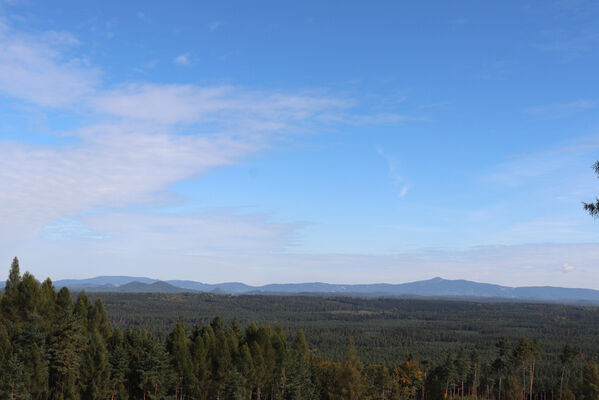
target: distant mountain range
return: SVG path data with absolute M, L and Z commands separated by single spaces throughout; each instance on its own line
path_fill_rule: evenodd
M 176 280 L 162 281 L 144 277 L 114 276 L 101 276 L 93 278 L 76 280 L 74 279 L 54 281 L 54 285 L 58 288 L 65 286 L 74 291 L 85 290 L 89 292 L 169 293 L 198 292 L 238 295 L 245 294 L 294 295 L 323 295 L 365 297 L 415 297 L 486 299 L 572 303 L 599 304 L 599 290 L 567 288 L 545 286 L 541 287 L 510 287 L 464 280 L 448 280 L 440 278 L 401 284 L 358 284 L 350 285 L 321 283 L 273 284 L 261 286 L 252 286 L 237 282 L 209 284 L 194 281 Z M 3 281 L 0 286 L 5 286 Z

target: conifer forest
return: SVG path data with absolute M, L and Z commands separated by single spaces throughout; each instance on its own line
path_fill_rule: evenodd
M 596 362 L 599 321 L 597 308 L 536 304 L 469 304 L 465 302 L 386 299 L 330 299 L 310 297 L 179 295 L 104 294 L 107 306 L 99 294 L 71 293 L 64 287 L 57 291 L 49 278 L 40 283 L 31 273 L 21 273 L 15 257 L 0 303 L 0 398 L 13 400 L 142 399 L 204 400 L 347 399 L 514 399 L 530 400 L 563 399 L 599 399 L 599 368 Z M 434 314 L 452 315 L 432 337 L 431 327 L 417 322 L 437 319 Z M 468 312 L 478 308 L 479 326 Z M 194 298 L 197 317 L 186 307 Z M 403 312 L 402 316 L 394 319 L 390 307 Z M 385 350 L 369 356 L 369 347 Z M 324 310 L 332 316 L 326 322 L 320 315 Z M 520 308 L 521 320 L 515 320 L 515 308 Z M 106 310 L 111 308 L 122 311 L 112 316 Z M 137 300 L 124 303 L 122 295 Z M 344 334 L 333 335 L 342 325 Z M 208 318 L 206 313 L 222 313 Z M 403 326 L 394 332 L 393 325 Z

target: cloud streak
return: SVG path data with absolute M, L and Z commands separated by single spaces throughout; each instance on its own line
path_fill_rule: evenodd
M 558 104 L 549 104 L 532 107 L 525 109 L 525 113 L 540 119 L 555 119 L 564 118 L 580 112 L 595 109 L 597 106 L 597 102 L 590 100 L 580 100 L 571 102 Z
M 128 82 L 108 88 L 103 83 L 101 70 L 79 58 L 69 56 L 72 49 L 82 44 L 69 33 L 49 32 L 36 36 L 25 35 L 5 27 L 0 30 L 0 92 L 10 99 L 28 104 L 75 113 L 81 127 L 55 133 L 67 144 L 30 144 L 0 140 L 0 221 L 0 239 L 6 241 L 0 254 L 13 254 L 10 248 L 31 235 L 44 235 L 44 227 L 62 218 L 77 218 L 89 212 L 110 215 L 129 207 L 151 207 L 173 198 L 168 190 L 174 183 L 205 173 L 213 168 L 237 163 L 266 148 L 286 134 L 306 131 L 316 121 L 330 121 L 334 115 L 336 123 L 348 115 L 347 110 L 356 104 L 350 99 L 303 91 L 288 93 L 271 90 L 252 90 L 240 87 L 154 84 Z M 207 225 L 195 224 L 193 229 L 204 230 Z M 103 233 L 100 238 L 113 237 Z M 172 215 L 173 221 L 182 221 Z M 83 224 L 82 231 L 90 228 Z
M 70 48 L 79 44 L 78 40 L 68 33 L 51 31 L 36 37 L 15 32 L 6 26 L 3 30 L 0 26 L 0 91 L 10 96 L 45 107 L 69 107 L 88 96 L 100 82 L 100 73 L 98 69 L 89 66 L 85 60 L 80 58 L 69 56 L 67 52 Z
M 382 148 L 377 148 L 377 153 L 384 159 L 386 163 L 389 176 L 392 180 L 397 189 L 397 194 L 398 198 L 403 198 L 408 192 L 410 188 L 410 185 L 406 183 L 406 182 L 402 175 L 400 174 L 398 165 L 396 160 L 385 152 Z
M 190 60 L 191 54 L 192 53 L 188 52 L 183 54 L 182 54 L 175 57 L 173 61 L 176 64 L 182 66 L 190 66 L 191 64 L 191 58 Z

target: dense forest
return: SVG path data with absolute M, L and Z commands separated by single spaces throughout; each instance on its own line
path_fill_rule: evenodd
M 407 301 L 304 298 L 289 298 L 282 307 L 276 297 L 268 297 L 279 323 L 273 326 L 263 318 L 249 319 L 267 307 L 261 297 L 198 295 L 194 299 L 223 306 L 226 317 L 176 318 L 167 330 L 163 325 L 164 317 L 148 318 L 153 304 L 142 299 L 171 303 L 170 314 L 185 310 L 184 297 L 167 298 L 147 295 L 136 302 L 128 302 L 126 297 L 109 297 L 120 314 L 110 319 L 102 298 L 81 293 L 74 296 L 64 287 L 57 292 L 49 278 L 41 283 L 28 273 L 21 275 L 15 258 L 0 303 L 0 399 L 248 399 L 350 399 L 599 399 L 599 368 L 594 360 L 597 323 L 597 310 L 592 308 L 559 309 L 557 320 L 552 309 L 542 305 L 521 305 L 523 317 L 519 319 L 513 304 L 477 305 L 462 303 L 444 307 L 441 302 L 430 303 L 428 307 Z M 415 345 L 416 352 L 396 359 L 382 358 L 378 363 L 362 356 L 369 348 L 353 345 L 352 332 L 361 341 L 365 332 L 354 327 L 374 321 L 387 323 L 382 327 L 374 325 L 369 333 L 372 344 L 378 340 L 383 348 L 390 348 L 386 335 L 399 321 L 398 314 L 421 329 L 421 335 L 437 345 L 427 352 Z M 472 307 L 489 323 L 495 311 L 499 321 L 520 321 L 512 327 L 517 334 L 523 333 L 527 316 L 534 336 L 495 335 L 491 345 L 471 336 L 480 336 L 476 330 L 461 336 L 457 333 L 470 324 L 477 330 L 477 322 L 467 320 L 475 314 Z M 339 355 L 328 358 L 326 341 L 314 347 L 311 333 L 326 338 L 326 325 L 315 325 L 321 312 L 335 311 L 328 320 L 335 332 L 341 332 L 343 324 L 349 328 L 335 340 L 344 349 Z M 435 333 L 434 326 L 421 323 L 446 313 L 453 309 L 452 317 L 440 318 L 448 328 Z M 509 324 L 499 322 L 490 333 L 509 332 Z M 246 300 L 247 313 L 239 312 L 240 322 L 235 318 L 235 303 L 239 306 Z M 136 305 L 143 311 L 137 319 L 127 307 Z M 543 309 L 548 331 L 541 331 Z M 450 329 L 450 318 L 458 322 L 459 329 Z M 403 338 L 413 344 L 415 338 L 408 335 Z M 166 309 L 162 307 L 153 315 L 162 315 Z M 145 325 L 156 322 L 155 330 Z M 577 316 L 570 325 L 569 316 Z M 410 321 L 408 316 L 420 316 Z

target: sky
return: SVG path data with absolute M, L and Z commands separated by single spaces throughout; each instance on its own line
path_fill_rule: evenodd
M 583 211 L 581 201 L 592 201 L 599 193 L 599 181 L 590 167 L 599 157 L 599 3 L 592 1 L 376 1 L 254 1 L 197 2 L 193 1 L 68 1 L 0 0 L 0 258 L 7 268 L 0 270 L 0 279 L 5 279 L 13 256 L 38 278 L 84 278 L 101 275 L 128 275 L 167 279 L 187 279 L 211 283 L 237 281 L 253 284 L 323 281 L 333 283 L 400 283 L 430 278 L 463 279 L 517 286 L 534 285 L 599 288 L 599 224 Z

